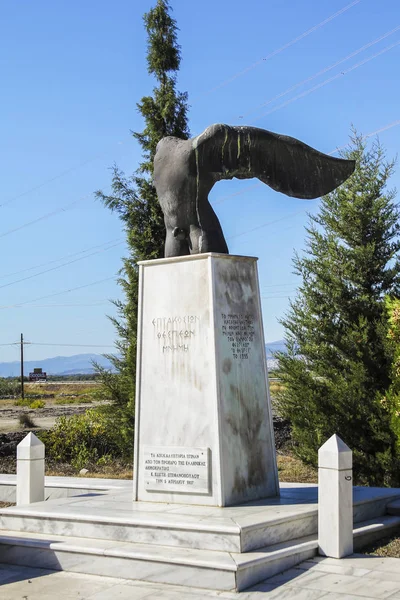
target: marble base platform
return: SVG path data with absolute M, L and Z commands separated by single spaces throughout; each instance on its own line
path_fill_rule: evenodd
M 124 490 L 130 491 L 131 487 L 131 483 L 126 480 L 95 478 L 75 477 L 45 476 L 45 500 L 55 499 L 81 495 L 85 494 Z M 0 474 L 0 502 L 16 502 L 17 475 L 13 474 Z
M 226 508 L 156 503 L 132 502 L 131 492 L 117 490 L 59 499 L 0 510 L 0 562 L 86 573 L 219 590 L 240 591 L 315 555 L 317 551 L 317 485 L 282 484 L 280 497 L 261 500 Z M 400 516 L 388 515 L 387 507 L 400 498 L 400 489 L 354 488 L 354 522 L 355 548 L 383 536 L 400 526 Z
M 140 501 L 219 506 L 230 506 L 247 501 L 278 496 L 279 489 L 268 382 L 256 258 L 210 253 L 140 262 L 139 279 L 138 352 L 137 359 L 134 498 Z

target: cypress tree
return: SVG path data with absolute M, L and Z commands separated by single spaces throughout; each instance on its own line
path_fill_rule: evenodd
M 143 97 L 137 106 L 144 120 L 144 128 L 142 132 L 134 132 L 133 135 L 142 148 L 142 161 L 132 177 L 128 177 L 115 166 L 113 170 L 112 195 L 106 195 L 99 190 L 97 197 L 112 211 L 117 213 L 123 224 L 127 237 L 128 255 L 124 258 L 119 280 L 125 296 L 124 301 L 115 302 L 119 317 L 111 319 L 115 326 L 118 336 L 117 346 L 121 357 L 110 357 L 117 370 L 117 375 L 103 373 L 103 380 L 115 400 L 121 404 L 127 404 L 133 419 L 134 388 L 135 383 L 138 288 L 138 273 L 137 262 L 141 260 L 161 258 L 164 254 L 165 229 L 162 212 L 158 202 L 152 179 L 153 171 L 153 161 L 157 144 L 161 138 L 169 135 L 188 140 L 189 134 L 187 119 L 187 94 L 176 90 L 176 77 L 181 61 L 181 49 L 177 42 L 177 25 L 171 14 L 171 8 L 168 0 L 157 0 L 156 6 L 142 17 L 148 35 L 147 54 L 148 73 L 155 78 L 156 84 L 152 95 Z
M 391 383 L 393 349 L 387 340 L 388 317 L 385 305 L 385 295 L 399 293 L 400 272 L 399 251 L 399 210 L 394 202 L 395 192 L 386 189 L 395 162 L 386 162 L 384 150 L 377 141 L 368 149 L 361 136 L 354 133 L 350 150 L 344 153 L 344 157 L 356 160 L 356 169 L 351 178 L 336 190 L 322 198 L 319 214 L 311 217 L 305 251 L 302 255 L 295 254 L 294 270 L 302 279 L 297 295 L 283 321 L 288 352 L 279 354 L 279 371 L 284 387 L 278 398 L 278 406 L 282 415 L 291 421 L 295 453 L 306 462 L 316 465 L 318 448 L 336 432 L 353 450 L 354 473 L 359 482 L 380 485 L 396 483 L 400 476 L 394 433 L 382 398 Z

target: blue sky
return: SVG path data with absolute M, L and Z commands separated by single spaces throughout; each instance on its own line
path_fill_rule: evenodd
M 112 351 L 115 333 L 105 314 L 114 314 L 109 299 L 121 297 L 114 279 L 125 251 L 124 236 L 119 220 L 93 198 L 95 189 L 110 190 L 110 166 L 115 163 L 129 175 L 134 171 L 140 158 L 140 149 L 129 133 L 144 127 L 135 103 L 155 85 L 146 70 L 146 38 L 141 16 L 153 5 L 154 0 L 88 0 L 84 1 L 17 0 L 3 3 L 0 27 L 1 110 L 0 276 L 0 344 L 17 342 L 22 331 L 26 340 L 39 344 L 25 347 L 27 360 L 92 351 Z M 400 5 L 398 0 L 249 0 L 245 3 L 234 0 L 172 0 L 173 14 L 179 25 L 183 59 L 178 81 L 178 89 L 189 92 L 191 132 L 196 135 L 211 123 L 248 124 L 294 136 L 326 153 L 346 144 L 352 123 L 363 135 L 392 126 L 378 134 L 390 158 L 400 151 L 399 69 L 400 57 Z M 294 297 L 297 281 L 292 272 L 293 253 L 304 248 L 307 212 L 316 213 L 320 201 L 290 199 L 259 184 L 258 180 L 243 181 L 219 182 L 210 197 L 222 224 L 232 254 L 258 255 L 265 333 L 268 342 L 284 336 L 278 319 L 286 313 L 290 296 Z M 18 346 L 0 346 L 0 361 L 17 360 Z M 391 182 L 399 188 L 399 169 Z M 355 52 L 348 60 L 329 68 Z

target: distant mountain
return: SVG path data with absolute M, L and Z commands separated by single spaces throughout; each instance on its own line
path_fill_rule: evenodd
M 278 361 L 274 357 L 274 353 L 279 351 L 280 352 L 286 352 L 286 344 L 284 340 L 277 340 L 279 341 L 269 342 L 265 343 L 267 363 L 269 371 L 276 369 L 278 365 Z
M 24 375 L 28 375 L 35 368 L 40 368 L 49 375 L 61 375 L 84 374 L 95 373 L 91 362 L 94 361 L 102 366 L 111 369 L 112 367 L 111 363 L 101 355 L 88 353 L 89 354 L 81 354 L 65 357 L 60 356 L 41 360 L 24 362 Z M 20 361 L 6 362 L 0 363 L 0 377 L 12 377 L 20 375 Z
M 40 368 L 49 375 L 60 375 L 89 374 L 94 373 L 92 362 L 93 360 L 105 368 L 112 369 L 111 363 L 100 354 L 81 354 L 65 357 L 60 356 L 36 361 L 24 361 L 24 373 L 26 376 L 36 368 Z M 266 356 L 269 369 L 275 369 L 277 361 L 273 357 L 273 352 L 286 350 L 286 346 L 284 340 L 273 341 L 266 343 Z M 20 375 L 20 364 L 18 360 L 13 362 L 6 362 L 0 363 L 0 377 L 15 377 Z
M 286 352 L 286 344 L 284 339 L 272 342 L 268 342 L 265 344 L 266 350 L 267 359 L 273 358 L 273 353 L 278 352 Z

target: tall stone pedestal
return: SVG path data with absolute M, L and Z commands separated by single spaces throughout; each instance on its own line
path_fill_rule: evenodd
M 204 505 L 226 506 L 279 494 L 278 480 L 268 385 L 256 260 L 255 258 L 211 253 L 140 262 L 140 294 L 139 298 L 135 457 L 134 462 L 134 500 Z

